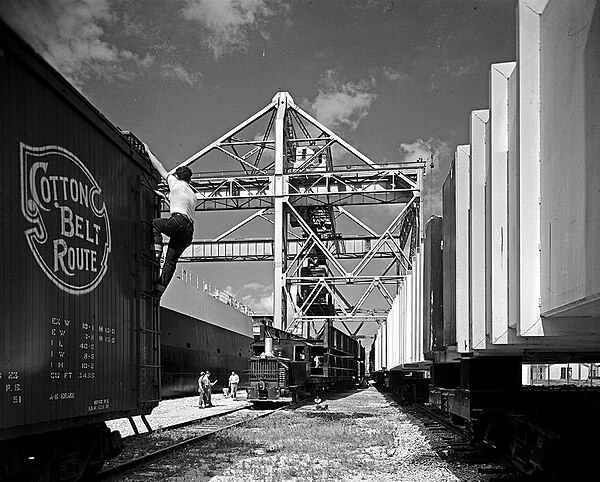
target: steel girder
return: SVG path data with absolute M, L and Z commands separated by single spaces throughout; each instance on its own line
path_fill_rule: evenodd
M 422 162 L 385 164 L 374 162 L 297 106 L 287 92 L 278 92 L 268 105 L 180 164 L 192 168 L 192 186 L 197 194 L 196 211 L 255 209 L 247 218 L 212 240 L 196 240 L 182 257 L 181 261 L 272 260 L 274 264 L 274 326 L 292 329 L 325 318 L 306 314 L 315 311 L 309 304 L 325 294 L 331 301 L 333 316 L 326 317 L 344 325 L 350 334 L 358 336 L 357 329 L 350 329 L 348 322 L 358 323 L 359 329 L 367 322 L 381 322 L 383 312 L 387 312 L 399 284 L 410 269 L 413 256 L 421 237 L 419 207 Z M 343 207 L 366 205 L 398 204 L 398 213 L 381 235 Z M 259 219 L 266 220 L 273 225 L 273 237 L 264 239 L 231 240 L 231 235 L 239 228 Z M 349 219 L 367 235 L 340 234 L 334 226 L 339 215 Z M 315 260 L 323 263 L 324 276 L 301 276 L 302 269 Z M 363 306 L 370 293 L 379 292 L 386 306 L 382 309 L 368 309 Z M 350 297 L 342 292 L 344 286 L 365 288 L 357 301 L 349 302 Z M 311 212 L 328 229 L 319 229 L 310 218 Z M 301 289 L 308 296 L 299 303 L 293 293 Z M 385 260 L 377 273 L 367 272 L 372 265 Z M 288 220 L 301 229 L 300 235 L 294 232 Z M 347 260 L 358 261 L 353 268 L 346 267 Z

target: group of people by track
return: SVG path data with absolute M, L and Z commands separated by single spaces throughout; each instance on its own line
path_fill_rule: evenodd
M 208 408 L 213 407 L 212 400 L 212 388 L 217 382 L 217 380 L 213 381 L 210 380 L 210 371 L 201 372 L 198 381 L 198 391 L 199 395 L 198 408 Z M 232 371 L 228 381 L 228 388 L 225 392 L 225 396 L 230 396 L 234 401 L 237 397 L 237 392 L 239 381 L 239 376 L 233 371 Z

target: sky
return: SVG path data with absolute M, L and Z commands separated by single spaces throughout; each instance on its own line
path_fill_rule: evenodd
M 168 170 L 174 167 L 270 103 L 276 92 L 288 91 L 296 104 L 377 163 L 433 159 L 426 171 L 423 196 L 427 214 L 441 214 L 441 188 L 457 145 L 469 144 L 469 112 L 488 107 L 489 64 L 515 60 L 515 0 L 26 0 L 1 0 L 0 16 L 72 83 L 115 125 L 130 131 L 149 144 Z M 272 299 L 272 270 L 257 263 L 228 263 L 228 267 L 207 263 L 189 268 L 216 286 L 223 288 L 259 312 L 269 312 Z M 195 238 L 208 239 L 218 234 L 219 218 L 214 216 L 196 224 Z

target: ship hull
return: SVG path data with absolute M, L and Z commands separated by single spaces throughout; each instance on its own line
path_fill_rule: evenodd
M 250 345 L 253 340 L 251 317 L 214 297 L 199 284 L 183 277 L 175 276 L 161 302 L 160 314 L 161 334 L 161 398 L 170 398 L 194 395 L 197 391 L 199 374 L 203 371 L 211 371 L 211 381 L 217 381 L 212 392 L 220 391 L 228 385 L 229 376 L 233 370 L 240 376 L 240 386 L 244 386 L 249 363 Z

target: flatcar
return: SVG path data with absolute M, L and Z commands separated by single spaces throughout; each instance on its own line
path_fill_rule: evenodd
M 317 333 L 310 337 L 306 338 L 273 327 L 266 323 L 262 323 L 255 327 L 255 340 L 252 344 L 253 355 L 250 359 L 248 400 L 254 402 L 289 402 L 300 397 L 305 393 L 314 394 L 330 389 L 355 387 L 365 375 L 365 350 L 359 341 L 334 327 L 331 322 L 325 322 Z
M 0 307 L 0 361 L 0 480 L 75 480 L 99 470 L 105 460 L 119 452 L 121 444 L 119 432 L 110 432 L 104 421 L 115 418 L 149 413 L 159 402 L 158 302 L 142 294 L 150 289 L 159 269 L 147 254 L 152 240 L 151 220 L 160 213 L 155 191 L 159 180 L 134 135 L 124 135 L 8 27 L 0 21 L 0 144 L 2 164 L 0 199 L 3 227 L 0 237 Z
M 600 118 L 597 97 L 600 90 L 600 7 L 597 2 L 519 1 L 517 7 L 518 60 L 490 66 L 490 108 L 471 112 L 469 144 L 458 146 L 443 188 L 443 216 L 431 218 L 425 228 L 420 254 L 413 262 L 413 270 L 397 299 L 401 309 L 392 312 L 373 345 L 375 377 L 393 391 L 405 390 L 409 381 L 392 373 L 409 371 L 416 363 L 430 373 L 428 401 L 446 412 L 455 422 L 465 424 L 477 437 L 505 450 L 526 473 L 536 472 L 576 480 L 591 480 L 596 470 L 597 434 L 600 429 L 600 396 L 595 367 L 600 360 L 600 195 L 600 165 L 597 161 Z M 562 382 L 526 384 L 528 380 L 542 378 L 548 364 L 562 364 Z M 564 31 L 574 24 L 586 25 L 585 34 L 570 42 L 564 40 Z M 580 366 L 587 379 L 572 384 L 569 366 Z M 420 309 L 414 311 L 416 287 L 421 287 Z

